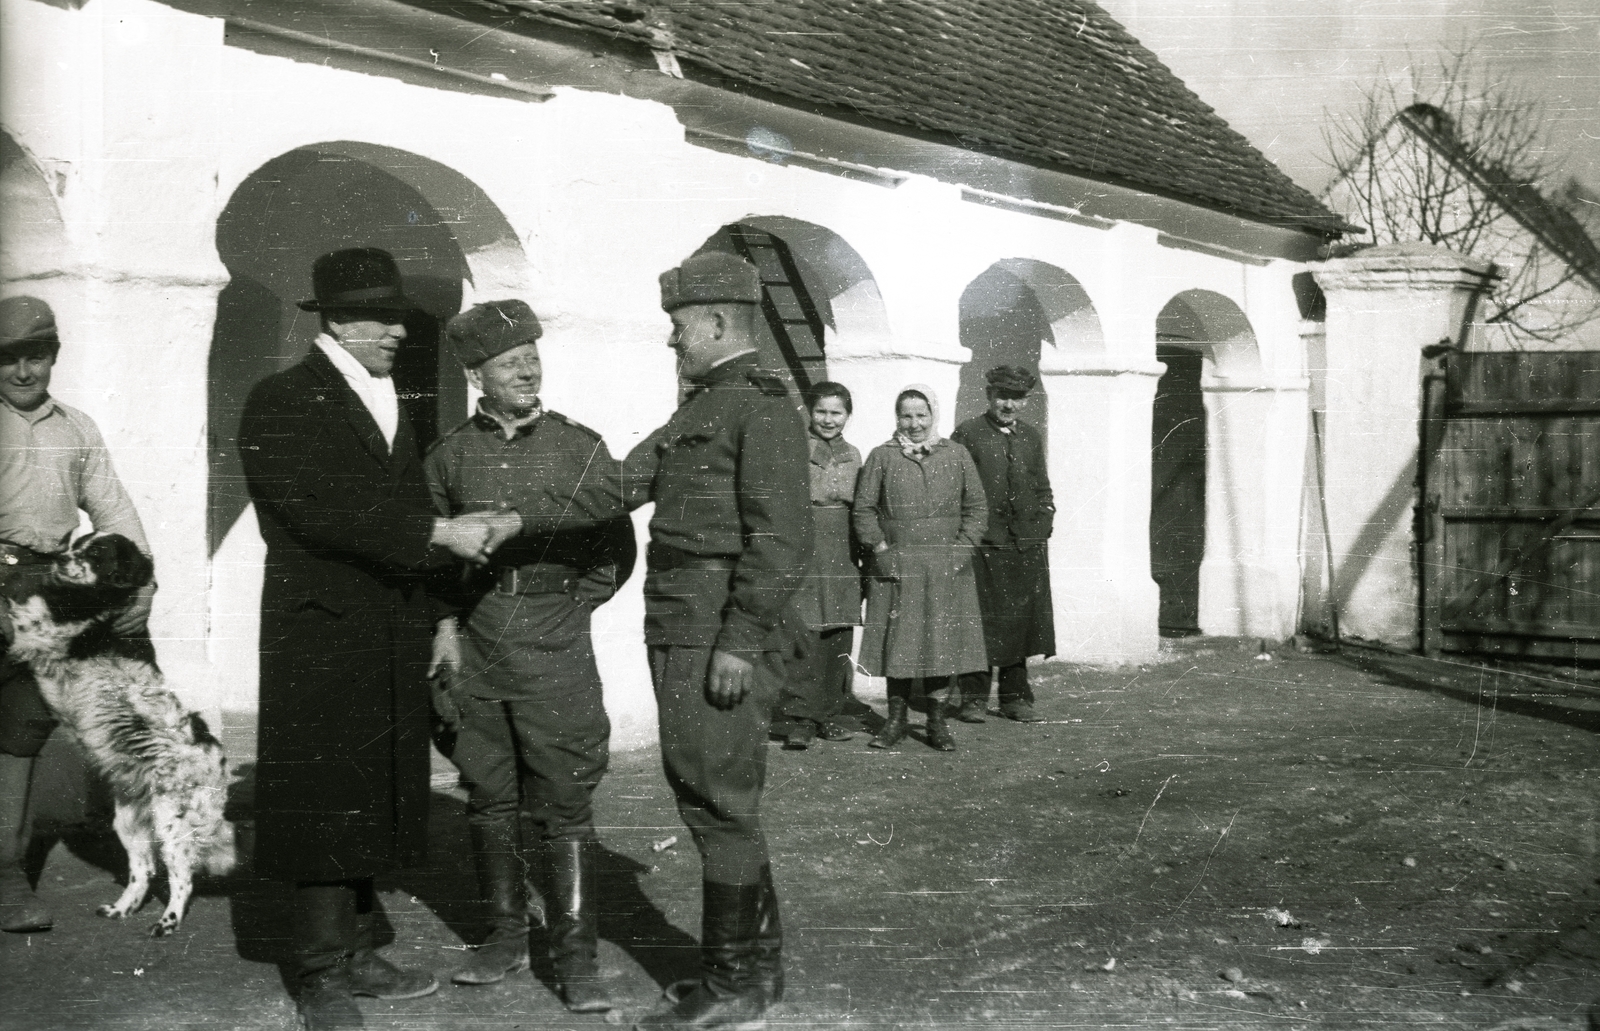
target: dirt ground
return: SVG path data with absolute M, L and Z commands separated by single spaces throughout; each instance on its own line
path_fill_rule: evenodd
M 1199 638 L 1171 645 L 1158 663 L 1105 670 L 1045 663 L 1035 678 L 1044 725 L 955 724 L 959 750 L 945 755 L 912 738 L 888 753 L 867 749 L 865 736 L 791 753 L 773 743 L 765 808 L 787 933 L 788 1000 L 771 1015 L 772 1028 L 1460 1028 L 1529 1031 L 1588 1028 L 1585 1013 L 1600 997 L 1600 678 L 1592 671 L 1438 663 L 1355 651 L 1326 655 Z M 293 1014 L 278 971 L 288 936 L 283 888 L 242 875 L 203 887 L 181 932 L 165 940 L 144 937 L 158 906 L 120 925 L 92 915 L 117 889 L 121 849 L 79 825 L 60 746 L 47 785 L 65 839 L 44 853 L 40 889 L 58 913 L 53 932 L 0 940 L 5 1028 L 289 1028 Z M 627 1020 L 653 1006 L 661 985 L 694 970 L 699 898 L 699 862 L 650 750 L 617 756 L 596 802 L 605 846 L 601 959 Z M 382 886 L 394 958 L 447 973 L 477 929 L 460 793 L 442 786 L 435 795 L 433 865 Z M 547 968 L 494 987 L 444 988 L 430 999 L 361 1005 L 376 1029 L 550 1029 L 601 1026 L 601 1018 L 568 1016 L 550 993 Z M 235 810 L 248 833 L 249 728 L 229 727 L 226 737 L 243 777 Z

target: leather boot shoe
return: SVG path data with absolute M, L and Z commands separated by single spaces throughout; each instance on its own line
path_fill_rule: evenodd
M 372 950 L 363 948 L 354 954 L 348 964 L 349 994 L 369 996 L 386 1000 L 401 1000 L 421 997 L 432 994 L 439 988 L 437 979 L 427 971 L 395 966 Z
M 720 995 L 701 981 L 668 1008 L 648 1015 L 637 1021 L 634 1026 L 637 1031 L 763 1031 L 767 1026 L 764 999 L 758 991 L 751 991 L 727 995 Z
M 49 910 L 34 892 L 26 874 L 18 864 L 9 863 L 0 868 L 0 931 L 18 933 L 48 931 L 53 925 L 53 917 Z
M 300 977 L 295 997 L 299 1026 L 306 1031 L 354 1031 L 365 1028 L 363 1015 L 351 996 L 345 967 L 342 963 L 337 966 Z
M 509 974 L 527 970 L 530 965 L 526 870 L 521 853 L 519 824 L 514 816 L 510 819 L 473 824 L 470 829 L 480 892 L 489 909 L 490 931 L 484 942 L 471 952 L 467 963 L 450 976 L 454 984 L 479 985 L 498 983 Z
M 956 750 L 956 742 L 946 720 L 942 702 L 935 698 L 929 698 L 926 731 L 929 745 L 934 749 L 947 752 Z
M 957 720 L 970 724 L 981 724 L 986 723 L 986 703 L 982 700 L 965 700 L 961 704 L 955 716 Z
M 884 749 L 892 747 L 903 739 L 907 731 L 907 716 L 908 704 L 906 698 L 893 696 L 888 699 L 886 721 L 869 743 L 870 747 Z
M 581 1013 L 607 1012 L 613 1008 L 613 1002 L 604 987 L 598 963 L 598 915 L 595 896 L 597 885 L 594 841 L 585 840 L 559 840 L 548 843 L 547 853 L 550 858 L 550 912 L 549 935 L 551 954 L 563 1001 L 569 1011 Z

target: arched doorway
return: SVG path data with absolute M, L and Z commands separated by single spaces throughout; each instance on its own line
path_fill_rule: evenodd
M 1185 636 L 1202 632 L 1202 569 L 1208 554 L 1233 550 L 1240 530 L 1224 518 L 1240 486 L 1238 472 L 1219 460 L 1215 442 L 1228 424 L 1225 404 L 1208 404 L 1208 395 L 1232 376 L 1259 372 L 1259 353 L 1252 329 L 1237 305 L 1222 295 L 1194 289 L 1174 297 L 1157 318 L 1157 358 L 1167 369 L 1158 382 L 1153 406 L 1151 499 L 1149 531 L 1151 574 L 1160 591 L 1159 628 L 1163 636 Z
M 0 283 L 10 284 L 20 280 L 36 280 L 61 274 L 68 263 L 66 234 L 55 197 L 41 169 L 9 133 L 0 132 L 0 209 L 5 215 L 4 233 L 0 233 Z M 26 292 L 19 289 L 8 289 L 7 293 Z
M 239 182 L 217 221 L 216 245 L 231 280 L 219 296 L 208 369 L 209 472 L 208 541 L 211 556 L 208 649 L 219 679 L 231 696 L 223 708 L 254 709 L 263 554 L 237 452 L 236 437 L 242 407 L 254 383 L 301 360 L 319 330 L 319 319 L 296 306 L 311 293 L 310 266 L 318 255 L 346 247 L 378 246 L 394 254 L 408 292 L 423 308 L 407 320 L 408 339 L 395 374 L 406 415 L 424 443 L 467 415 L 467 390 L 461 371 L 439 348 L 441 325 L 472 300 L 525 295 L 529 278 L 527 261 L 510 223 L 480 188 L 451 168 L 411 153 L 349 140 L 304 146 L 271 159 Z
M 467 415 L 466 387 L 460 372 L 438 346 L 443 323 L 463 308 L 464 292 L 498 297 L 526 282 L 526 259 L 509 224 L 479 188 L 451 169 L 413 154 L 353 142 L 335 142 L 298 148 L 266 163 L 240 183 L 217 221 L 217 250 L 231 278 L 219 297 L 208 375 L 211 470 L 209 541 L 213 555 L 221 546 L 247 504 L 234 439 L 243 402 L 257 380 L 301 360 L 319 329 L 316 316 L 300 311 L 296 302 L 310 295 L 310 267 L 317 255 L 346 247 L 377 246 L 395 255 L 409 295 L 423 306 L 406 321 L 408 336 L 395 371 L 396 384 L 419 441 L 428 442 Z
M 868 349 L 869 339 L 888 339 L 887 321 L 876 282 L 861 256 L 837 234 L 821 226 L 781 216 L 751 216 L 720 228 L 696 252 L 718 251 L 740 255 L 757 266 L 763 283 L 763 316 L 758 344 L 763 365 L 782 374 L 797 397 L 811 384 L 830 378 L 828 356 Z
M 1054 265 L 1030 259 L 1005 259 L 990 266 L 964 289 L 959 306 L 960 343 L 971 351 L 972 358 L 961 370 L 954 415 L 956 425 L 987 410 L 986 375 L 997 364 L 1021 365 L 1038 374 L 1048 344 L 1050 360 L 1068 360 L 1104 350 L 1099 320 L 1088 295 L 1074 277 Z M 1038 427 L 1049 444 L 1048 393 L 1042 377 L 1024 417 Z

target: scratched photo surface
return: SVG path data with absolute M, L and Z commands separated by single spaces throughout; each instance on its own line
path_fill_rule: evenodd
M 1577 0 L 0 0 L 0 929 L 0 1026 L 21 1031 L 327 1028 L 1344 1028 L 1593 1031 L 1600 1009 L 1600 6 Z

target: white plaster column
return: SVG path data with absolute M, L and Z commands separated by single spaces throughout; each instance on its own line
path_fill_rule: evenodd
M 1117 363 L 1100 356 L 1089 361 L 1064 357 L 1046 348 L 1039 367 L 1049 404 L 1048 449 L 1057 513 L 1049 549 L 1057 656 L 1074 661 L 1107 663 L 1139 660 L 1157 654 L 1159 595 L 1149 566 L 1150 452 L 1151 416 L 1156 384 L 1165 367 L 1156 361 Z
M 1242 379 L 1211 375 L 1201 383 L 1207 415 L 1206 526 L 1205 551 L 1199 573 L 1199 609 L 1201 630 L 1208 635 L 1257 637 L 1280 641 L 1293 634 L 1300 580 L 1298 554 L 1300 485 L 1302 481 L 1307 381 L 1302 376 L 1278 381 L 1255 375 Z
M 1326 368 L 1309 370 L 1324 382 L 1326 491 L 1333 556 L 1332 592 L 1342 634 L 1409 648 L 1418 646 L 1418 589 L 1412 530 L 1420 409 L 1420 349 L 1428 345 L 1458 339 L 1470 299 L 1491 271 L 1490 263 L 1425 244 L 1409 243 L 1375 248 L 1311 267 L 1327 297 Z

